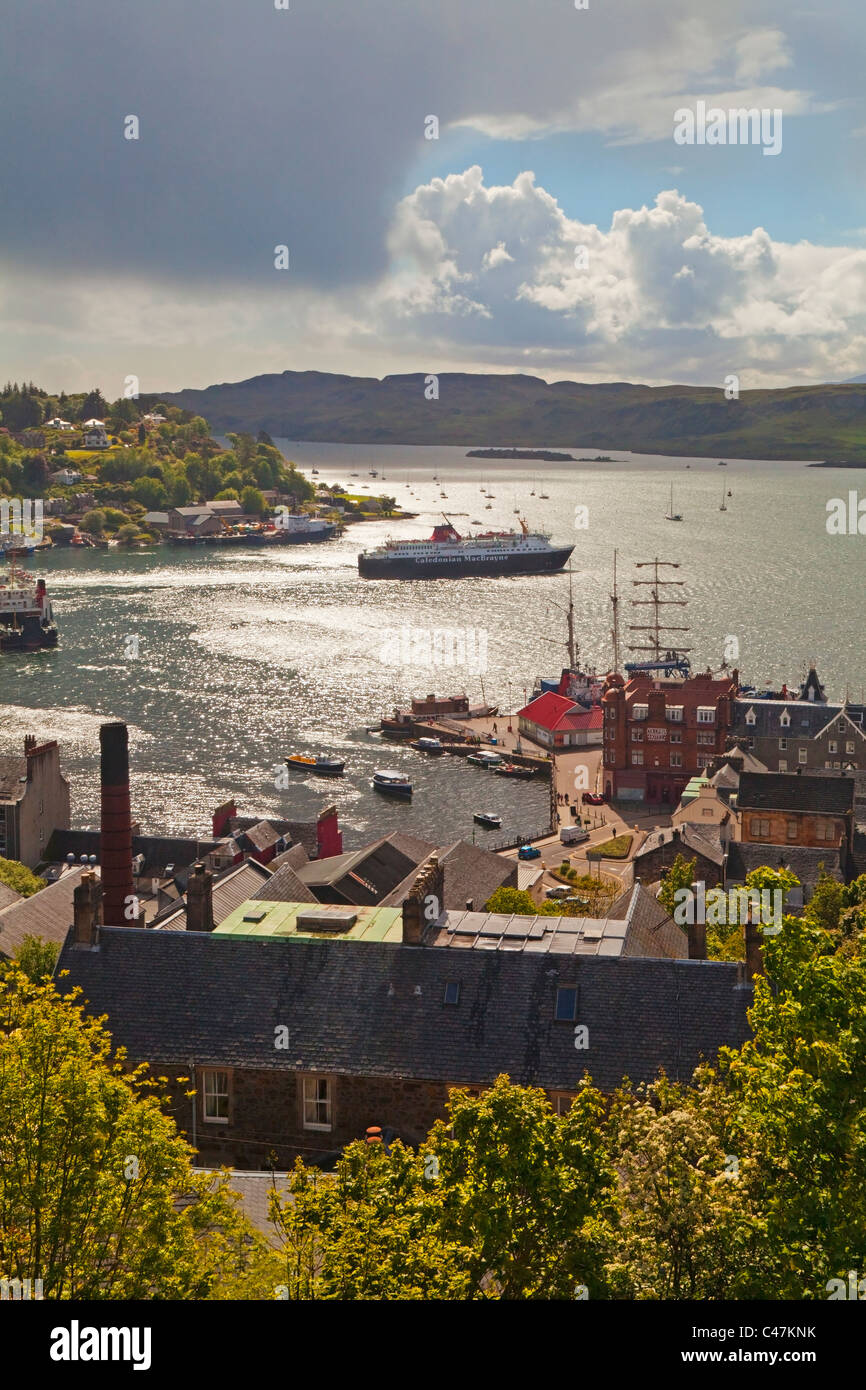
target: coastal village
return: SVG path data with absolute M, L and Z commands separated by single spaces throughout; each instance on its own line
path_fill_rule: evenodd
M 315 820 L 274 819 L 230 802 L 203 812 L 199 838 L 153 836 L 135 817 L 135 778 L 124 724 L 102 725 L 99 828 L 74 829 L 60 745 L 30 738 L 0 766 L 0 855 L 30 867 L 45 884 L 28 898 L 0 883 L 0 954 L 9 958 L 34 937 L 60 950 L 58 967 L 135 1063 L 148 1062 L 176 1079 L 174 1116 L 205 1164 L 249 1171 L 290 1167 L 297 1157 L 327 1165 L 348 1141 L 384 1132 L 415 1145 L 443 1111 L 453 1086 L 479 1093 L 504 1072 L 516 1083 L 542 1087 L 560 1113 L 572 1103 L 586 1070 L 599 1086 L 614 1088 L 624 1075 L 650 1082 L 662 1067 L 672 1080 L 686 1080 L 700 1060 L 746 1039 L 754 976 L 762 970 L 762 928 L 750 919 L 737 927 L 713 960 L 705 923 L 679 925 L 658 897 L 668 874 L 685 865 L 685 882 L 727 889 L 746 886 L 767 869 L 789 874 L 786 912 L 801 913 L 825 878 L 847 885 L 866 872 L 866 735 L 863 706 L 829 698 L 813 666 L 799 689 L 745 693 L 736 670 L 724 676 L 610 672 L 599 678 L 569 667 L 513 713 L 472 709 L 465 697 L 423 697 L 383 718 L 382 737 L 426 741 L 467 757 L 483 751 L 492 777 L 503 763 L 550 779 L 550 826 L 537 840 L 495 850 L 394 831 L 347 853 L 337 810 L 325 795 Z M 288 1048 L 274 1051 L 274 1029 L 288 1029 Z M 575 1048 L 576 1026 L 588 1028 L 588 1046 Z M 192 1058 L 196 1094 L 183 1090 Z

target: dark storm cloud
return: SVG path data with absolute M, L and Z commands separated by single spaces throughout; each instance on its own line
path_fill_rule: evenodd
M 3 248 L 8 262 L 72 276 L 85 271 L 201 281 L 273 279 L 273 246 L 284 242 L 290 249 L 293 284 L 336 285 L 376 276 L 385 266 L 387 224 L 408 172 L 424 151 L 423 117 L 434 112 L 443 124 L 467 118 L 546 120 L 580 88 L 583 93 L 644 52 L 671 53 L 671 36 L 688 5 L 646 7 L 622 0 L 579 13 L 565 0 L 449 0 L 414 5 L 410 0 L 290 0 L 290 10 L 276 10 L 272 0 L 123 0 L 41 0 L 5 20 L 0 73 L 0 118 L 3 128 Z M 140 120 L 140 140 L 123 139 L 124 117 Z

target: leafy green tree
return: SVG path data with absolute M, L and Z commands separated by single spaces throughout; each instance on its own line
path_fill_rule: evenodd
M 24 897 L 29 897 L 45 887 L 45 881 L 37 876 L 26 866 L 20 862 L 0 857 L 0 881 Z
M 82 516 L 80 524 L 80 529 L 92 535 L 100 536 L 105 529 L 106 521 L 106 516 L 103 510 L 96 508 L 88 511 Z
M 155 477 L 145 476 L 138 479 L 133 486 L 133 497 L 148 510 L 161 510 L 168 504 L 168 495 L 162 482 Z
M 264 497 L 260 490 L 252 487 L 245 487 L 241 495 L 241 503 L 244 513 L 252 515 L 263 516 L 267 513 L 267 505 Z
M 111 1056 L 111 1039 L 100 1021 L 85 1016 L 75 996 L 61 997 L 52 983 L 35 984 L 14 970 L 0 979 L 0 1262 L 6 1279 L 41 1279 L 46 1299 L 202 1298 L 212 1296 L 222 1280 L 237 1278 L 245 1261 L 262 1250 L 261 1238 L 242 1220 L 225 1178 L 191 1171 L 192 1152 L 164 1110 L 167 1098 L 142 1067 L 126 1072 L 122 1053 Z
M 688 861 L 679 852 L 664 876 L 658 899 L 667 912 L 672 916 L 677 902 L 676 893 L 685 888 L 690 888 L 695 879 L 696 859 Z
M 140 534 L 140 530 L 138 526 L 132 523 L 126 523 L 118 529 L 116 537 L 120 545 L 129 546 L 136 542 Z
M 57 943 L 44 940 L 37 936 L 28 934 L 24 938 L 14 958 L 14 963 L 30 981 L 36 983 L 51 977 L 58 959 L 60 948 Z

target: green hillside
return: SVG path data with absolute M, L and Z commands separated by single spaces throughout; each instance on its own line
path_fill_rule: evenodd
M 838 384 L 742 392 L 738 401 L 727 401 L 721 388 L 679 386 L 653 387 L 620 383 L 590 385 L 565 381 L 549 384 L 532 376 L 443 373 L 438 378 L 439 399 L 426 400 L 424 374 L 362 379 L 314 372 L 286 372 L 195 390 L 159 394 L 159 399 L 206 418 L 217 432 L 266 430 L 273 435 L 308 441 L 483 446 L 578 447 L 603 450 L 626 449 L 645 453 L 866 462 L 866 384 Z

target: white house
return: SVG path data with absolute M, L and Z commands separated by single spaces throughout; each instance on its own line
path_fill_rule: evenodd
M 45 422 L 45 427 L 54 429 L 65 432 L 74 430 L 72 423 L 59 417 L 55 417 Z
M 105 430 L 103 426 L 99 425 L 84 429 L 83 443 L 85 447 L 97 449 L 109 447 L 109 441 Z

